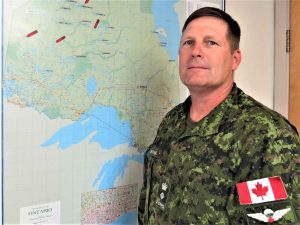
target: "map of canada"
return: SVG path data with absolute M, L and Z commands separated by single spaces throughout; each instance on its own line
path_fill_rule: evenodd
M 109 212 L 106 217 L 98 220 L 110 224 L 136 224 L 136 208 L 132 207 L 135 203 L 131 202 L 130 211 L 110 208 L 117 205 L 104 200 L 100 201 L 108 189 L 114 188 L 114 193 L 127 193 L 124 189 L 124 185 L 137 185 L 135 189 L 129 186 L 131 195 L 138 201 L 138 194 L 142 179 L 143 161 L 143 153 L 153 140 L 160 122 L 166 112 L 179 103 L 178 50 L 180 35 L 180 27 L 178 11 L 184 12 L 185 3 L 177 0 L 163 1 L 157 0 L 147 1 L 64 0 L 26 1 L 12 12 L 11 24 L 6 24 L 4 37 L 7 41 L 4 66 L 3 91 L 4 180 L 4 223 L 20 223 L 20 208 L 50 202 L 59 201 L 61 205 L 61 223 L 80 223 L 82 218 L 82 193 L 86 193 L 83 201 L 89 202 L 88 197 L 97 196 L 101 205 L 101 212 L 115 209 L 117 213 Z M 105 201 L 110 203 L 105 210 Z

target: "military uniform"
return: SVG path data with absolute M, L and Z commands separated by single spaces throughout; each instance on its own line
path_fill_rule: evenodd
M 273 176 L 280 176 L 284 183 L 288 196 L 287 200 L 293 208 L 295 222 L 299 216 L 300 202 L 299 153 L 300 149 L 300 141 L 296 131 L 285 118 L 264 106 L 248 96 L 234 84 L 231 92 L 226 99 L 201 120 L 197 123 L 187 122 L 191 103 L 190 97 L 183 103 L 178 105 L 167 114 L 160 125 L 155 140 L 145 153 L 144 181 L 140 197 L 139 210 L 138 214 L 139 224 L 163 225 L 168 224 L 188 225 L 197 224 L 205 225 L 210 224 L 223 225 L 248 224 L 245 212 L 245 207 L 240 205 L 236 188 L 236 184 L 243 181 L 253 180 Z

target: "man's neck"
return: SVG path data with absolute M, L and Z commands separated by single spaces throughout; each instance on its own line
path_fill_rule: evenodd
M 227 97 L 231 91 L 233 84 L 229 85 L 228 85 L 220 90 L 216 90 L 209 92 L 206 91 L 203 95 L 201 92 L 190 92 L 191 94 L 191 98 L 192 102 L 189 115 L 191 120 L 195 122 L 197 122 L 204 118 L 207 115 Z

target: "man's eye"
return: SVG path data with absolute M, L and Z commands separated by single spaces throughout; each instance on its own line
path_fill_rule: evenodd
M 192 45 L 193 43 L 193 41 L 192 40 L 188 40 L 183 43 L 185 45 Z
M 210 40 L 207 42 L 209 45 L 216 45 L 218 44 L 214 41 Z

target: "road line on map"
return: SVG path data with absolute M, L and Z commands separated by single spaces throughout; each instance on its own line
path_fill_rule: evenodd
M 30 37 L 38 33 L 38 32 L 39 31 L 35 30 L 31 32 L 26 35 L 28 37 Z
M 56 43 L 58 43 L 65 39 L 65 36 L 64 36 L 60 37 L 60 38 L 56 40 Z
M 96 29 L 97 28 L 100 21 L 98 18 L 94 25 L 94 29 Z

